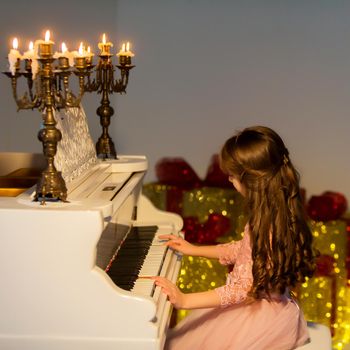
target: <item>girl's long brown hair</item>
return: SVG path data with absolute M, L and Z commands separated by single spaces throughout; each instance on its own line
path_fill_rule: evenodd
M 299 180 L 299 175 L 291 162 L 288 151 L 279 135 L 268 127 L 258 126 L 248 128 L 227 140 L 221 151 L 220 162 L 223 171 L 239 180 L 243 186 L 252 243 L 253 273 L 253 285 L 250 294 L 256 298 L 275 292 L 284 293 L 287 287 L 293 287 L 298 283 L 304 281 L 306 276 L 311 277 L 314 269 L 314 258 L 312 248 L 312 235 L 307 223 L 300 195 Z

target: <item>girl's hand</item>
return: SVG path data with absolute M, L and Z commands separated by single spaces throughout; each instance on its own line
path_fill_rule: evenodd
M 156 276 L 151 278 L 155 280 L 156 285 L 161 287 L 161 291 L 168 296 L 168 298 L 170 302 L 176 309 L 180 309 L 184 307 L 185 295 L 186 294 L 182 293 L 176 285 L 164 277 Z
M 169 240 L 164 244 L 171 248 L 177 251 L 186 255 L 195 255 L 196 246 L 188 242 L 182 238 L 171 234 L 167 235 L 161 235 L 160 234 L 159 239 L 164 240 Z

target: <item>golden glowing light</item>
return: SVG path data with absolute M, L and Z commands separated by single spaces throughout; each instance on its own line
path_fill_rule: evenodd
M 45 41 L 50 41 L 50 30 L 47 30 L 45 34 Z
M 64 53 L 68 51 L 66 44 L 63 42 L 62 41 L 61 48 L 62 53 Z
M 13 45 L 12 43 L 13 49 L 17 50 L 18 48 L 18 39 L 15 37 L 13 40 Z
M 83 42 L 81 42 L 78 50 L 79 54 L 79 55 L 83 55 L 84 51 L 84 47 Z

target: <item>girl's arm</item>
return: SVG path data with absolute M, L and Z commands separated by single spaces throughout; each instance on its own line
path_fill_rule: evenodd
M 177 309 L 189 309 L 208 308 L 221 307 L 221 300 L 219 295 L 213 290 L 208 291 L 204 292 L 192 293 L 185 294 L 180 291 L 177 286 L 167 279 L 162 277 L 157 276 L 153 278 L 156 284 L 161 287 L 163 293 L 167 295 L 170 302 Z
M 197 246 L 190 243 L 180 237 L 171 234 L 169 235 L 160 235 L 158 239 L 165 240 L 169 240 L 164 244 L 177 251 L 186 255 L 206 257 L 207 258 L 219 258 L 219 251 L 215 245 L 211 246 Z

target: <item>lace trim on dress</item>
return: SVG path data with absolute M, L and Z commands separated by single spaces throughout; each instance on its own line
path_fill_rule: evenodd
M 252 270 L 252 263 L 247 263 L 249 264 L 239 265 L 239 271 L 235 272 L 238 276 L 237 277 L 232 273 L 228 275 L 227 284 L 221 287 L 215 289 L 220 298 L 221 303 L 221 307 L 225 307 L 242 302 L 246 299 L 249 292 L 251 288 L 253 283 Z
M 234 264 L 233 270 L 228 275 L 226 285 L 215 289 L 220 298 L 222 308 L 230 305 L 239 303 L 245 300 L 253 284 L 252 268 L 253 264 L 251 252 L 250 237 L 248 224 L 246 225 L 243 238 L 239 241 L 235 241 L 227 244 L 218 245 L 219 253 L 219 259 L 220 263 L 225 265 L 230 264 Z
M 229 243 L 221 244 L 217 245 L 219 261 L 222 265 L 230 265 L 234 264 L 237 258 L 238 252 L 242 249 L 242 245 L 248 245 L 250 244 L 249 233 L 249 227 L 250 226 L 246 225 L 244 230 L 244 234 L 242 239 L 237 241 L 233 241 Z
M 219 262 L 223 265 L 229 265 L 234 264 L 237 256 L 238 251 L 240 250 L 240 245 L 241 247 L 242 240 L 238 241 L 224 244 L 220 244 L 216 246 L 218 250 L 219 260 Z

